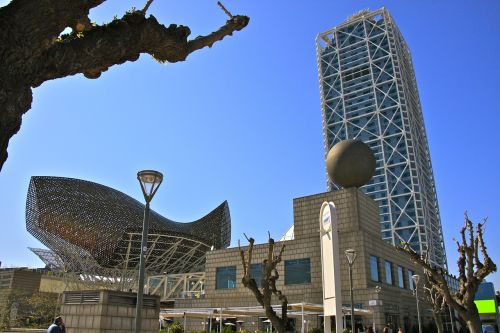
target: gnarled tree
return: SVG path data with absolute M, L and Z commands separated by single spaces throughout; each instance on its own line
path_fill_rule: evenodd
M 435 292 L 442 296 L 447 305 L 456 311 L 461 319 L 465 322 L 471 333 L 482 333 L 481 322 L 477 308 L 474 302 L 475 296 L 481 282 L 491 273 L 496 271 L 496 265 L 488 254 L 483 237 L 483 230 L 486 220 L 481 223 L 477 223 L 476 228 L 465 213 L 465 226 L 460 230 L 461 240 L 456 242 L 459 254 L 458 265 L 459 290 L 455 294 L 451 291 L 445 278 L 446 272 L 442 269 L 431 265 L 426 258 L 416 253 L 407 246 L 398 249 L 408 254 L 414 262 L 422 266 L 424 269 L 428 282 Z
M 111 66 L 137 60 L 141 53 L 148 53 L 161 62 L 172 62 L 184 61 L 189 54 L 206 46 L 211 47 L 214 43 L 243 28 L 248 24 L 249 18 L 245 16 L 233 16 L 220 4 L 230 19 L 215 32 L 189 40 L 190 30 L 187 26 L 172 24 L 167 27 L 161 24 L 152 16 L 146 17 L 146 11 L 153 0 L 148 0 L 143 10 L 131 10 L 123 16 L 103 25 L 92 24 L 88 16 L 91 9 L 102 4 L 106 0 L 13 0 L 8 4 L 0 9 L 0 171 L 7 158 L 7 149 L 10 138 L 19 131 L 23 114 L 30 110 L 32 99 L 32 89 L 39 86 L 46 81 L 81 73 L 91 79 L 97 78 Z M 60 35 L 67 27 L 72 28 L 72 34 Z
M 245 235 L 249 243 L 246 256 L 244 251 L 240 246 L 238 241 L 238 245 L 243 266 L 243 276 L 242 281 L 243 285 L 251 291 L 260 305 L 264 308 L 266 315 L 272 324 L 279 333 L 285 333 L 286 329 L 287 319 L 288 302 L 287 298 L 276 286 L 276 282 L 279 278 L 279 274 L 276 267 L 281 262 L 283 252 L 285 248 L 285 244 L 283 242 L 279 254 L 275 255 L 275 240 L 269 236 L 267 257 L 262 261 L 262 271 L 261 288 L 259 288 L 257 283 L 251 275 L 251 266 L 255 239 L 249 238 Z M 273 294 L 277 297 L 281 305 L 281 318 L 272 307 L 272 298 Z

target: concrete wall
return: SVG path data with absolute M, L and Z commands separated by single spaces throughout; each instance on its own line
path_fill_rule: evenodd
M 103 290 L 99 291 L 71 292 L 65 292 L 63 298 L 63 304 L 61 308 L 61 314 L 66 324 L 66 329 L 67 333 L 119 333 L 134 332 L 135 318 L 135 303 L 136 293 L 131 293 Z M 159 328 L 159 297 L 156 296 L 144 295 L 144 305 L 149 307 L 143 307 L 142 314 L 142 327 L 141 332 L 146 333 L 157 333 Z M 79 301 L 77 295 L 82 295 Z

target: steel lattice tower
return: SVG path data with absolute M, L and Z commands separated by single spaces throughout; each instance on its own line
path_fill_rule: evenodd
M 430 156 L 416 81 L 409 49 L 394 21 L 386 8 L 373 11 L 364 10 L 354 15 L 341 25 L 318 35 L 316 40 L 325 148 L 325 156 L 333 145 L 345 139 L 358 139 L 368 144 L 375 154 L 377 166 L 375 175 L 370 182 L 361 189 L 379 203 L 380 210 L 382 238 L 396 246 L 406 242 L 417 252 L 427 251 L 431 262 L 442 267 L 446 267 L 446 257 Z M 337 188 L 335 184 L 328 183 L 329 191 Z

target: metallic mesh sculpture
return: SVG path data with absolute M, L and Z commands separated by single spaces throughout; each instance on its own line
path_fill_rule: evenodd
M 122 286 L 115 289 L 126 289 L 133 285 L 139 262 L 143 213 L 144 205 L 123 193 L 103 185 L 83 180 L 58 177 L 37 177 L 31 178 L 28 191 L 26 211 L 26 225 L 28 231 L 56 254 L 64 263 L 64 271 L 71 272 L 80 279 L 94 280 L 98 279 Z M 180 273 L 199 271 L 203 269 L 206 252 L 213 248 L 226 248 L 230 243 L 230 216 L 227 200 L 211 212 L 198 220 L 188 223 L 173 222 L 151 210 L 146 270 L 149 274 Z

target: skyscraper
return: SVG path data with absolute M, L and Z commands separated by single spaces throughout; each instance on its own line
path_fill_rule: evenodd
M 446 268 L 446 257 L 430 156 L 416 81 L 409 49 L 396 24 L 387 10 L 383 8 L 375 11 L 364 10 L 350 17 L 342 24 L 318 35 L 316 40 L 325 148 L 325 157 L 331 147 L 340 141 L 347 139 L 358 139 L 368 144 L 375 154 L 377 162 L 376 172 L 370 183 L 360 188 L 379 203 L 382 238 L 395 245 L 407 242 L 416 252 L 426 251 L 432 263 Z M 336 189 L 336 184 L 328 183 L 329 190 Z

